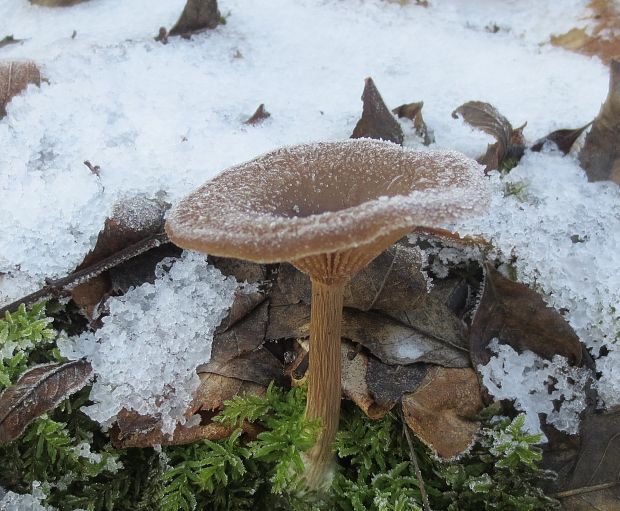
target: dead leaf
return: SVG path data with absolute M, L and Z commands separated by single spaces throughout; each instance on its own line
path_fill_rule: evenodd
M 163 217 L 168 205 L 160 199 L 152 199 L 142 196 L 135 196 L 121 201 L 114 205 L 111 217 L 107 219 L 102 230 L 99 235 L 94 249 L 88 253 L 81 264 L 77 267 L 76 271 L 86 268 L 116 253 L 130 245 L 162 231 L 163 227 Z M 71 292 L 73 300 L 89 317 L 93 317 L 96 307 L 109 293 L 112 287 L 109 273 L 105 272 L 100 275 L 88 281 L 73 288 Z
M 123 409 L 117 416 L 117 421 L 110 431 L 110 437 L 114 448 L 140 448 L 151 447 L 155 445 L 179 445 L 191 443 L 206 439 L 214 441 L 229 437 L 236 428 L 224 426 L 209 419 L 198 425 L 193 426 L 177 425 L 172 435 L 165 435 L 161 430 L 161 420 L 157 417 L 141 415 L 137 412 Z M 245 422 L 241 429 L 253 436 L 256 432 L 257 428 Z
M 0 445 L 17 439 L 32 421 L 44 413 L 56 407 L 60 402 L 86 385 L 92 377 L 92 368 L 89 362 L 82 360 L 63 363 L 57 363 L 38 365 L 25 372 L 12 387 L 7 388 L 0 396 Z
M 401 127 L 384 102 L 373 80 L 370 77 L 365 80 L 365 85 L 362 96 L 363 106 L 363 112 L 361 117 L 355 127 L 351 138 L 371 138 L 385 140 L 402 145 L 404 137 Z
M 613 58 L 620 58 L 620 21 L 620 10 L 617 3 L 612 0 L 591 0 L 588 5 L 589 15 L 583 18 L 588 27 L 575 27 L 564 34 L 557 36 L 551 36 L 550 41 L 552 45 L 590 56 L 598 56 L 608 65 Z
M 241 319 L 224 331 L 218 330 L 214 336 L 211 355 L 211 361 L 221 365 L 236 357 L 247 354 L 256 350 L 264 343 L 266 333 L 269 311 L 269 304 L 265 300 L 252 310 L 248 315 Z
M 179 19 L 174 26 L 168 33 L 168 36 L 174 36 L 178 35 L 187 37 L 193 33 L 207 29 L 213 29 L 217 27 L 221 19 L 221 15 L 217 4 L 217 0 L 188 0 Z
M 13 35 L 8 35 L 1 39 L 0 40 L 0 48 L 6 46 L 23 42 L 23 40 L 17 39 L 14 38 Z
M 454 458 L 468 449 L 473 445 L 480 424 L 470 419 L 482 411 L 483 405 L 477 375 L 473 369 L 452 369 L 436 367 L 430 369 L 416 392 L 404 394 L 402 398 L 403 415 L 408 426 L 420 440 L 444 459 Z
M 212 411 L 222 409 L 225 401 L 232 399 L 235 395 L 264 395 L 267 387 L 237 378 L 233 378 L 211 373 L 199 373 L 201 382 L 194 396 L 192 407 L 192 413 L 196 413 L 201 410 Z
M 422 362 L 433 363 L 450 367 L 470 367 L 468 351 L 451 345 L 428 336 L 389 317 L 378 313 L 358 311 L 354 309 L 344 309 L 343 316 L 342 337 L 363 345 L 374 355 L 386 364 L 401 365 Z M 293 305 L 271 307 L 270 319 L 266 335 L 266 339 L 295 338 L 304 338 L 309 337 L 310 306 L 302 304 L 291 304 Z
M 208 262 L 217 268 L 226 276 L 233 276 L 238 282 L 263 283 L 267 280 L 267 269 L 266 265 L 243 260 L 208 255 Z
M 555 144 L 562 153 L 567 154 L 569 153 L 574 143 L 581 135 L 592 123 L 591 122 L 581 127 L 574 129 L 563 129 L 555 131 L 540 139 L 534 143 L 530 149 L 535 152 L 540 152 L 546 142 L 551 142 Z
M 261 123 L 272 115 L 265 109 L 265 105 L 261 103 L 256 110 L 253 115 L 246 120 L 243 124 L 251 125 L 255 125 Z
M 372 419 L 379 419 L 385 416 L 394 405 L 396 404 L 397 400 L 389 402 L 377 403 L 371 394 L 367 382 L 367 376 L 369 360 L 368 356 L 361 352 L 357 353 L 353 358 L 349 357 L 349 353 L 356 349 L 351 343 L 344 341 L 341 345 L 342 383 L 342 392 L 345 397 L 353 401 L 366 415 Z
M 485 154 L 476 159 L 479 163 L 486 166 L 486 171 L 497 170 L 510 159 L 512 164 L 519 161 L 523 154 L 525 147 L 522 133 L 523 127 L 514 129 L 509 121 L 494 107 L 488 103 L 477 101 L 471 101 L 463 104 L 452 112 L 452 117 L 456 118 L 460 115 L 469 125 L 482 131 L 496 138 L 496 143 L 489 145 Z
M 254 309 L 265 301 L 266 295 L 259 291 L 249 292 L 239 289 L 235 293 L 233 303 L 227 315 L 217 328 L 217 332 L 222 332 L 227 330 L 243 319 L 247 317 Z M 257 337 L 264 336 L 264 325 L 259 329 Z M 266 307 L 263 310 L 266 319 Z M 260 319 L 257 319 L 260 324 Z
M 391 365 L 385 364 L 374 357 L 368 357 L 368 369 L 366 375 L 366 380 L 370 394 L 374 399 L 378 405 L 386 405 L 398 402 L 404 393 L 413 392 L 418 388 L 424 379 L 429 369 L 430 365 L 423 363 L 419 363 L 407 365 Z
M 392 110 L 392 113 L 396 115 L 400 118 L 408 118 L 413 122 L 414 128 L 417 135 L 422 138 L 424 145 L 429 145 L 435 141 L 434 137 L 424 121 L 422 114 L 423 102 L 421 101 L 412 103 L 404 104 Z
M 427 281 L 421 270 L 422 264 L 422 255 L 418 248 L 397 243 L 382 253 L 351 279 L 344 289 L 344 306 L 366 311 L 371 309 L 389 312 L 397 312 L 413 308 L 423 299 L 427 291 Z M 311 300 L 311 283 L 307 276 L 289 264 L 280 264 L 277 281 L 272 294 L 272 304 L 277 305 L 303 302 L 309 304 Z
M 272 354 L 266 348 L 259 348 L 258 350 L 240 356 L 223 363 L 212 361 L 206 364 L 202 364 L 197 370 L 200 372 L 206 372 L 242 379 L 245 381 L 253 382 L 266 387 L 273 381 L 279 384 L 284 384 L 283 364 Z
M 525 285 L 512 281 L 502 276 L 494 267 L 487 263 L 484 267 L 485 275 L 482 293 L 477 309 L 474 314 L 470 331 L 471 358 L 474 366 L 485 365 L 489 362 L 491 354 L 488 349 L 489 342 L 494 338 L 498 338 L 502 343 L 510 345 L 518 352 L 529 350 L 549 360 L 556 355 L 565 356 L 572 365 L 581 365 L 582 349 L 579 339 L 573 330 L 559 312 L 547 306 L 539 294 Z
M 589 181 L 611 180 L 620 185 L 620 146 L 618 142 L 620 135 L 620 61 L 613 60 L 610 65 L 610 82 L 608 95 L 597 116 L 593 122 L 592 127 L 586 137 L 584 145 L 579 155 L 581 165 L 586 172 Z
M 17 61 L 11 62 L 0 62 L 0 120 L 7 114 L 6 108 L 11 99 L 25 90 L 29 84 L 40 85 L 42 79 L 39 69 L 33 62 L 25 61 L 21 62 Z

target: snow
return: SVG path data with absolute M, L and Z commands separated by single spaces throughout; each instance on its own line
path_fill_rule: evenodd
M 562 156 L 558 151 L 526 154 L 520 164 L 503 179 L 496 174 L 492 177 L 494 197 L 488 214 L 461 223 L 456 227 L 461 234 L 480 234 L 495 247 L 498 256 L 507 261 L 512 260 L 519 280 L 541 291 L 549 305 L 565 311 L 564 316 L 596 359 L 604 345 L 610 354 L 597 360 L 597 370 L 602 373 L 598 386 L 599 394 L 608 406 L 620 403 L 620 346 L 617 341 L 620 330 L 620 263 L 618 256 L 620 249 L 620 188 L 611 182 L 588 183 L 585 175 L 573 156 Z M 506 196 L 507 184 L 519 184 L 520 193 Z
M 103 327 L 95 332 L 87 332 L 75 338 L 58 341 L 61 354 L 70 359 L 88 358 L 97 377 L 89 397 L 95 403 L 81 409 L 93 419 L 108 427 L 121 409 L 134 410 L 144 415 L 161 415 L 163 432 L 172 433 L 177 423 L 186 423 L 185 413 L 200 382 L 195 370 L 199 364 L 209 362 L 214 331 L 228 312 L 238 286 L 234 278 L 223 276 L 220 271 L 206 263 L 204 255 L 185 251 L 179 260 L 165 259 L 156 268 L 156 281 L 152 284 L 147 283 L 130 290 L 123 296 L 110 298 L 106 303 L 111 314 L 103 319 Z
M 142 193 L 175 202 L 221 170 L 283 145 L 348 138 L 361 112 L 360 96 L 366 76 L 372 76 L 389 107 L 423 99 L 423 116 L 437 139 L 432 149 L 455 149 L 475 158 L 492 139 L 450 116 L 454 109 L 470 99 L 490 102 L 517 127 L 527 121 L 524 133 L 530 142 L 556 129 L 582 126 L 594 118 L 607 91 L 608 71 L 599 60 L 569 53 L 546 44 L 550 36 L 584 24 L 587 0 L 521 0 L 462 2 L 454 0 L 431 0 L 428 8 L 377 0 L 219 1 L 228 24 L 186 40 L 172 37 L 168 46 L 153 41 L 160 26 L 170 27 L 179 16 L 185 0 L 93 0 L 71 8 L 49 9 L 30 5 L 27 0 L 0 0 L 0 37 L 11 34 L 25 42 L 0 49 L 1 59 L 34 58 L 49 81 L 14 99 L 0 123 L 0 216 L 0 305 L 39 288 L 47 277 L 61 277 L 74 269 L 94 245 L 98 232 L 118 199 Z M 568 309 L 566 317 L 595 356 L 604 345 L 611 353 L 596 362 L 602 377 L 598 390 L 609 406 L 620 401 L 620 350 L 618 346 L 618 230 L 620 199 L 616 185 L 587 182 L 574 158 L 551 151 L 527 155 L 507 177 L 491 176 L 494 198 L 489 214 L 458 226 L 461 233 L 482 234 L 506 261 L 514 257 L 519 279 L 542 290 L 551 306 Z M 242 124 L 264 102 L 272 117 L 253 127 Z M 527 183 L 524 192 L 504 198 L 507 183 Z M 406 145 L 418 149 L 422 144 L 405 121 Z M 98 177 L 82 163 L 85 159 L 102 168 Z
M 538 414 L 546 414 L 547 423 L 555 426 L 558 430 L 573 434 L 579 433 L 579 413 L 586 407 L 585 386 L 590 376 L 588 369 L 571 367 L 566 358 L 556 355 L 550 362 L 527 350 L 520 354 L 508 345 L 501 344 L 495 338 L 488 346 L 495 354 L 486 365 L 477 367 L 484 385 L 491 395 L 500 400 L 513 400 L 516 409 L 525 412 L 525 420 L 524 429 L 534 434 L 541 434 L 547 440 L 540 426 Z M 554 401 L 561 401 L 560 407 L 554 406 Z
M 41 483 L 34 481 L 32 484 L 32 494 L 18 494 L 11 491 L 5 493 L 0 487 L 0 511 L 53 511 L 55 508 L 43 506 L 40 502 L 46 497 L 41 487 Z

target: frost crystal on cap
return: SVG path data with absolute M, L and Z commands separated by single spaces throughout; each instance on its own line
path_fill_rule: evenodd
M 405 230 L 417 225 L 433 225 L 479 211 L 486 205 L 489 196 L 482 168 L 474 161 L 457 152 L 449 151 L 409 151 L 391 143 L 365 139 L 305 144 L 276 150 L 225 171 L 184 199 L 169 215 L 166 228 L 173 242 L 180 246 L 219 255 L 268 262 L 292 260 L 311 255 L 338 251 L 367 244 L 379 237 Z
M 227 278 L 218 270 L 205 262 L 204 256 L 186 251 L 180 260 L 173 262 L 169 259 L 161 262 L 156 271 L 157 278 L 153 284 L 144 284 L 108 301 L 110 315 L 103 320 L 105 326 L 94 332 L 87 332 L 60 345 L 63 356 L 74 359 L 85 357 L 90 361 L 97 376 L 90 398 L 96 403 L 83 409 L 90 417 L 108 427 L 122 408 L 148 415 L 161 415 L 164 433 L 172 433 L 178 421 L 182 423 L 194 390 L 198 387 L 199 379 L 195 370 L 198 364 L 209 362 L 214 331 L 221 322 L 232 304 L 237 283 L 233 278 Z M 164 268 L 172 264 L 167 274 Z

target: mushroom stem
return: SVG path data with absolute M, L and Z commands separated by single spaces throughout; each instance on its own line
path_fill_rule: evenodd
M 332 445 L 338 428 L 341 397 L 341 330 L 344 286 L 347 280 L 343 278 L 326 281 L 312 280 L 312 295 L 309 358 L 309 384 L 306 411 L 306 417 L 311 420 L 319 419 L 321 423 L 321 430 L 315 444 L 308 453 L 308 461 L 305 473 L 306 483 L 310 489 L 316 489 L 324 483 L 330 467 L 333 463 L 333 454 Z

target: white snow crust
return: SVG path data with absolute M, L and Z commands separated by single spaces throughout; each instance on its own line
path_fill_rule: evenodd
M 423 99 L 423 114 L 436 139 L 433 149 L 454 149 L 476 158 L 492 140 L 449 114 L 469 99 L 490 102 L 516 126 L 528 121 L 524 133 L 530 142 L 556 129 L 582 126 L 594 118 L 607 92 L 608 70 L 598 59 L 572 54 L 546 44 L 550 36 L 583 25 L 587 0 L 479 0 L 475 2 L 432 0 L 427 8 L 377 0 L 219 1 L 228 24 L 186 40 L 172 37 L 168 46 L 153 41 L 160 26 L 170 27 L 178 17 L 186 0 L 93 0 L 71 8 L 53 9 L 33 6 L 26 0 L 0 0 L 0 38 L 10 34 L 25 42 L 0 48 L 0 59 L 34 58 L 49 81 L 13 99 L 0 126 L 0 305 L 40 288 L 46 277 L 61 277 L 74 269 L 93 246 L 98 233 L 118 198 L 165 190 L 173 203 L 223 169 L 280 146 L 312 141 L 348 138 L 361 112 L 360 95 L 365 77 L 372 76 L 389 107 Z M 598 390 L 608 405 L 620 402 L 620 350 L 617 344 L 620 267 L 618 261 L 620 197 L 616 185 L 587 182 L 574 157 L 551 151 L 529 155 L 505 178 L 493 175 L 494 201 L 488 214 L 458 226 L 461 234 L 483 234 L 506 261 L 515 256 L 519 279 L 544 291 L 550 305 L 567 309 L 566 317 L 595 356 L 603 345 L 610 353 L 596 362 L 602 377 Z M 273 116 L 255 127 L 242 124 L 262 102 Z M 407 121 L 403 121 L 407 147 L 422 147 Z M 504 198 L 506 183 L 526 182 L 523 193 Z M 86 159 L 102 167 L 98 177 L 82 163 Z
M 0 487 L 0 511 L 52 511 L 56 508 L 43 506 L 41 502 L 45 497 L 40 482 L 34 481 L 32 484 L 32 494 L 20 494 L 10 491 L 6 492 Z
M 572 434 L 579 433 L 579 414 L 586 406 L 584 388 L 590 376 L 588 369 L 571 367 L 566 358 L 556 355 L 550 362 L 527 350 L 519 354 L 510 345 L 501 344 L 495 338 L 488 346 L 495 354 L 487 365 L 477 367 L 484 385 L 491 394 L 499 400 L 513 400 L 516 409 L 525 412 L 526 418 L 524 428 L 531 433 L 540 433 L 546 439 L 541 429 L 538 414 L 546 414 L 547 423 L 551 424 L 559 430 Z M 559 409 L 555 409 L 553 400 L 562 400 Z
M 90 395 L 95 404 L 81 409 L 105 427 L 109 426 L 121 409 L 134 410 L 143 415 L 161 415 L 163 432 L 172 433 L 177 423 L 184 424 L 188 418 L 184 415 L 200 382 L 195 367 L 210 360 L 213 332 L 228 312 L 238 285 L 234 278 L 224 277 L 220 271 L 206 263 L 204 255 L 185 251 L 179 260 L 165 259 L 157 266 L 155 282 L 131 289 L 124 296 L 111 298 L 106 302 L 110 312 L 103 320 L 103 327 L 94 332 L 86 332 L 78 337 L 58 342 L 62 354 L 70 359 L 88 358 L 97 376 Z

